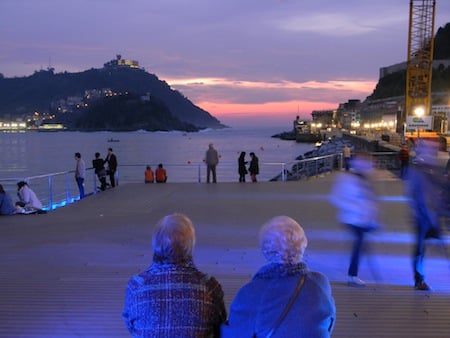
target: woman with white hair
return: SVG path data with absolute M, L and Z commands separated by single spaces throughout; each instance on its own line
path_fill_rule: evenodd
M 329 337 L 334 327 L 335 317 L 335 306 L 328 278 L 319 272 L 310 271 L 302 260 L 307 244 L 307 239 L 303 228 L 293 219 L 287 216 L 276 216 L 263 225 L 260 231 L 260 248 L 268 263 L 257 272 L 249 283 L 243 286 L 238 292 L 230 307 L 230 315 L 227 323 L 222 326 L 222 337 L 286 337 Z
M 125 306 L 122 315 L 129 331 L 133 337 L 205 337 L 218 336 L 220 325 L 226 318 L 226 313 L 221 286 L 216 279 L 201 272 L 194 266 L 192 253 L 195 242 L 195 231 L 191 220 L 183 214 L 172 214 L 162 218 L 156 226 L 152 239 L 153 253 L 153 261 L 151 265 L 146 271 L 134 276 L 129 280 L 126 292 Z

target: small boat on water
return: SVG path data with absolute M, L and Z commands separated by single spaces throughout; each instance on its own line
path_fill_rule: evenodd
M 120 142 L 120 140 L 118 139 L 111 138 L 106 141 L 108 142 Z

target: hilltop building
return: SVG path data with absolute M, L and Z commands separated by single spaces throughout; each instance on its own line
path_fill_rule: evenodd
M 124 68 L 141 69 L 139 65 L 138 61 L 127 59 L 122 59 L 122 57 L 120 54 L 116 54 L 116 59 L 114 59 L 104 64 L 104 68 Z

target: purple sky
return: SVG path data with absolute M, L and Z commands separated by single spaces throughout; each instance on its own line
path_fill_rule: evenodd
M 7 77 L 31 75 L 34 71 L 52 66 L 56 72 L 76 72 L 99 67 L 119 54 L 124 58 L 136 60 L 149 72 L 172 85 L 195 103 L 225 122 L 234 118 L 291 120 L 298 112 L 308 118 L 312 110 L 333 108 L 349 99 L 363 99 L 371 93 L 378 79 L 379 68 L 404 61 L 406 57 L 409 13 L 409 0 L 202 0 L 0 0 L 0 73 Z M 450 20 L 450 0 L 437 0 L 435 31 Z

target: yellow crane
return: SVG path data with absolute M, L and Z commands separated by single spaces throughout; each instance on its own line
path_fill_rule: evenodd
M 436 0 L 410 0 L 410 9 L 408 41 L 408 53 L 406 73 L 406 84 L 405 101 L 404 118 L 415 116 L 419 117 L 431 115 L 431 86 L 433 57 L 434 39 L 434 27 Z

